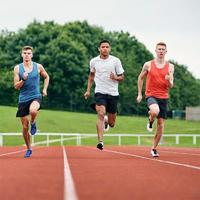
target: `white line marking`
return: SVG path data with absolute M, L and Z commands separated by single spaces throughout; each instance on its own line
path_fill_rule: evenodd
M 200 170 L 200 167 L 199 166 L 195 166 L 187 164 L 183 164 L 175 162 L 162 160 L 154 158 L 150 158 L 137 155 L 133 154 L 132 154 L 121 152 L 111 150 L 105 149 L 104 151 L 112 153 L 121 154 L 119 155 L 124 155 L 128 156 L 135 157 L 148 160 L 159 162 L 168 164 L 180 166 L 194 169 Z
M 199 156 L 200 156 L 200 152 L 199 154 L 197 153 L 192 153 L 186 152 L 188 153 L 184 152 L 177 152 L 166 150 L 159 150 L 159 152 L 171 153 L 175 154 L 179 154 L 182 155 L 180 154 L 186 155 Z
M 172 151 L 174 150 L 172 149 L 168 149 L 164 148 L 166 149 L 160 149 L 157 151 L 162 152 L 171 153 L 176 154 L 180 154 L 181 156 L 181 154 L 185 155 L 200 156 L 200 152 L 198 153 L 183 152 Z M 142 151 L 146 151 L 146 149 L 136 149 Z
M 11 152 L 0 154 L 0 158 L 1 157 L 14 154 L 20 153 L 26 151 L 26 149 L 24 150 L 22 150 Z
M 20 150 L 6 153 L 0 154 L 0 158 L 1 157 L 5 156 L 19 153 L 24 152 L 28 149 L 22 149 L 24 150 Z M 35 147 L 31 149 L 34 150 L 39 149 L 44 147 Z
M 75 190 L 73 178 L 71 174 L 71 171 L 70 170 L 68 161 L 66 151 L 64 147 L 65 146 L 62 146 L 63 150 L 64 164 L 64 200 L 78 200 L 78 198 Z

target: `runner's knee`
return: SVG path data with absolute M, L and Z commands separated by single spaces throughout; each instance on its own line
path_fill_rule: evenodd
M 98 114 L 98 118 L 102 120 L 104 119 L 104 117 L 105 113 L 103 111 L 99 111 Z
M 150 115 L 154 117 L 158 116 L 158 115 L 160 111 L 160 110 L 157 104 L 152 104 L 154 105 L 150 105 L 149 109 L 150 107 Z
M 152 115 L 150 116 L 157 117 L 159 113 L 159 110 L 155 109 L 157 110 L 151 110 L 150 114 Z
M 30 109 L 30 115 L 36 115 L 37 114 L 37 110 L 35 109 Z

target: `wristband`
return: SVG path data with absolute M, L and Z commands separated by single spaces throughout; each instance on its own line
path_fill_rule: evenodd
M 25 82 L 26 81 L 22 76 L 21 80 L 23 80 Z

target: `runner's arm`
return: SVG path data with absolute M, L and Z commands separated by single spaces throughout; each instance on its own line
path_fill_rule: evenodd
M 84 95 L 86 100 L 90 95 L 90 91 L 94 81 L 95 73 L 96 72 L 92 72 L 90 71 L 88 78 L 87 90 L 86 91 Z
M 142 99 L 142 91 L 144 79 L 147 75 L 148 74 L 149 66 L 149 62 L 146 62 L 143 66 L 142 70 L 139 76 L 138 77 L 138 92 L 137 101 L 139 104 Z
M 20 81 L 19 72 L 19 66 L 18 65 L 14 67 L 14 88 L 19 90 L 23 85 L 25 81 L 26 80 L 22 80 L 22 78 Z
M 169 67 L 168 82 L 169 80 L 169 87 L 172 88 L 174 84 L 174 65 L 172 64 L 170 64 Z
M 43 96 L 47 96 L 47 90 L 49 83 L 49 79 L 50 79 L 48 74 L 44 68 L 41 64 L 39 64 L 39 68 L 40 74 L 44 79 L 43 95 Z

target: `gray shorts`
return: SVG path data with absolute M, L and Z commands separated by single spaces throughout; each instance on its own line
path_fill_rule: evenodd
M 150 96 L 151 97 L 147 97 L 146 99 L 148 108 L 149 108 L 149 106 L 153 104 L 157 104 L 159 107 L 160 111 L 157 117 L 158 118 L 168 119 L 167 118 L 167 111 L 168 103 L 168 99 L 162 99 Z

